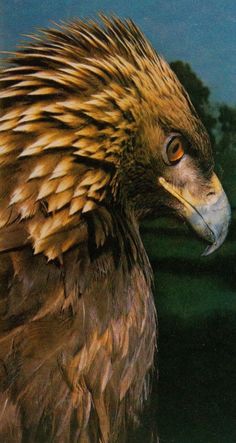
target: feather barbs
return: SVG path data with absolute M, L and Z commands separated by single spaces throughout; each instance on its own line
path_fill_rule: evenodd
M 98 219 L 94 224 L 96 245 L 101 245 L 114 229 L 106 210 L 106 203 L 118 195 L 118 185 L 112 182 L 116 172 L 119 168 L 123 154 L 139 136 L 139 132 L 148 120 L 156 121 L 157 97 L 156 91 L 163 89 L 165 98 L 174 89 L 178 91 L 178 83 L 172 75 L 168 66 L 155 52 L 142 34 L 131 21 L 122 22 L 115 18 L 110 20 L 101 15 L 102 25 L 92 21 L 87 24 L 78 21 L 53 30 L 43 31 L 41 35 L 34 38 L 35 42 L 12 55 L 11 65 L 3 70 L 0 79 L 2 86 L 0 93 L 1 106 L 0 117 L 0 167 L 12 166 L 12 179 L 7 190 L 4 186 L 3 202 L 0 212 L 4 224 L 12 220 L 12 213 L 26 224 L 35 251 L 44 253 L 50 258 L 56 256 L 56 250 L 64 251 L 78 240 L 79 225 L 88 217 L 98 213 L 103 222 Z M 57 248 L 52 242 L 57 238 L 61 246 Z

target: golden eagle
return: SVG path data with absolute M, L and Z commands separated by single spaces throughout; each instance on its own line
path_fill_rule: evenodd
M 228 201 L 213 170 L 213 160 L 208 136 L 185 91 L 168 65 L 154 50 L 133 22 L 102 17 L 102 23 L 76 21 L 43 31 L 10 58 L 0 77 L 0 227 L 1 273 L 0 314 L 0 441 L 6 443 L 54 442 L 103 443 L 125 442 L 124 431 L 130 422 L 136 421 L 148 392 L 148 374 L 152 366 L 156 342 L 156 318 L 152 292 L 152 271 L 139 234 L 139 222 L 146 216 L 158 216 L 166 207 L 187 220 L 199 234 L 213 244 L 211 250 L 219 246 L 226 236 L 230 213 Z

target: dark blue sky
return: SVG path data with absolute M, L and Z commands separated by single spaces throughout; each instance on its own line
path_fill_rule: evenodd
M 7 50 L 13 50 L 20 39 L 20 34 L 29 33 L 37 28 L 49 26 L 51 21 L 66 20 L 75 16 L 86 17 L 95 16 L 98 11 L 109 13 L 113 12 L 122 17 L 130 17 L 141 27 L 156 49 L 170 61 L 178 59 L 188 61 L 196 72 L 211 89 L 213 98 L 218 101 L 225 101 L 236 105 L 236 0 L 119 0 L 0 0 L 0 49 Z

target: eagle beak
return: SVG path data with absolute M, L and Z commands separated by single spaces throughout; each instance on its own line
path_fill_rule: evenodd
M 231 216 L 231 212 L 229 203 L 225 193 L 219 180 L 214 173 L 208 186 L 206 194 L 198 198 L 194 197 L 188 190 L 187 187 L 183 188 L 179 188 L 168 182 L 162 177 L 159 178 L 159 182 L 164 189 L 178 199 L 182 203 L 183 207 L 182 213 L 188 222 L 199 236 L 211 243 L 206 249 L 202 255 L 206 256 L 218 249 L 222 244 L 226 237 Z

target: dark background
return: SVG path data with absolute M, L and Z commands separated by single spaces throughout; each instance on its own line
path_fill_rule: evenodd
M 147 443 L 148 429 L 153 422 L 157 423 L 161 443 L 236 443 L 236 346 L 236 265 L 235 261 L 236 237 L 236 215 L 234 211 L 236 204 L 236 109 L 234 105 L 236 101 L 235 51 L 236 35 L 236 5 L 234 1 L 173 0 L 169 1 L 92 1 L 88 2 L 71 0 L 57 1 L 0 0 L 0 35 L 2 49 L 13 50 L 20 33 L 29 33 L 36 27 L 48 26 L 50 20 L 68 19 L 73 16 L 90 16 L 101 10 L 107 12 L 113 11 L 122 16 L 131 17 L 141 26 L 156 48 L 171 61 L 175 60 L 172 66 L 189 93 L 196 108 L 210 134 L 216 161 L 216 169 L 231 202 L 233 215 L 229 235 L 224 245 L 210 257 L 200 257 L 205 245 L 194 236 L 186 227 L 173 220 L 149 220 L 142 227 L 142 234 L 155 274 L 155 296 L 159 322 L 159 353 L 158 357 L 159 383 L 154 378 L 154 390 L 149 411 L 144 420 L 144 428 L 133 441 Z

